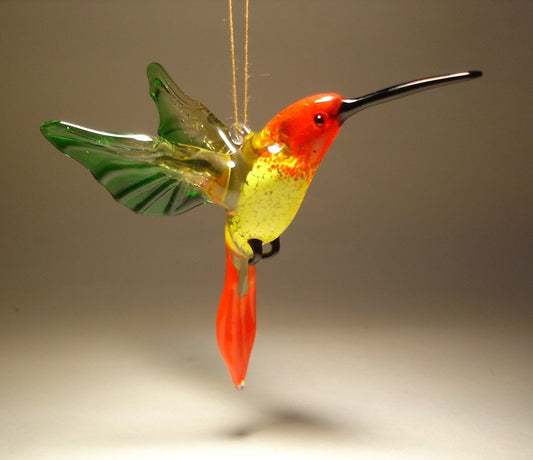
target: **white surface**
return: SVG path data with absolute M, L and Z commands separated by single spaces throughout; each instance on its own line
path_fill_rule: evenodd
M 255 458 L 470 459 L 528 459 L 533 452 L 531 433 L 533 408 L 531 396 L 531 326 L 495 317 L 469 320 L 456 312 L 450 321 L 431 321 L 417 313 L 410 318 L 408 305 L 404 305 L 402 317 L 379 318 L 353 307 L 330 318 L 325 314 L 307 315 L 304 322 L 294 314 L 281 326 L 283 308 L 263 315 L 245 391 L 235 392 L 218 355 L 211 322 L 180 318 L 180 309 L 157 307 L 143 308 L 131 301 L 124 306 L 109 305 L 54 309 L 54 320 L 41 305 L 41 315 L 32 307 L 2 314 L 1 348 L 2 414 L 0 421 L 2 459 L 94 459 Z M 47 318 L 47 328 L 38 327 Z

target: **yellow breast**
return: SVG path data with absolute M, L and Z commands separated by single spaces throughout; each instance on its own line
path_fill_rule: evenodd
M 246 242 L 250 239 L 259 239 L 265 243 L 271 242 L 282 234 L 294 218 L 302 202 L 308 187 L 308 181 L 303 177 L 293 177 L 283 172 L 282 168 L 277 168 L 271 157 L 262 157 L 257 160 L 248 174 L 240 192 L 235 210 L 229 213 L 226 228 L 227 237 L 230 237 L 233 243 L 240 252 L 249 255 L 251 250 Z

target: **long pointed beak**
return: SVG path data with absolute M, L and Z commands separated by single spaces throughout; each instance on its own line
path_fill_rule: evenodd
M 430 77 L 403 83 L 382 89 L 354 99 L 343 99 L 338 115 L 341 122 L 343 122 L 352 115 L 368 107 L 387 101 L 415 93 L 424 90 L 479 77 L 482 75 L 482 71 L 466 71 L 452 74 Z

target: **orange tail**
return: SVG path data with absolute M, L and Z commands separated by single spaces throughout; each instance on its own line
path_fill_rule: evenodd
M 242 389 L 244 385 L 249 359 L 254 342 L 256 326 L 256 267 L 248 265 L 248 260 L 237 256 L 227 247 L 225 284 L 219 306 L 217 317 L 217 338 L 220 351 L 228 367 L 233 382 L 237 389 Z

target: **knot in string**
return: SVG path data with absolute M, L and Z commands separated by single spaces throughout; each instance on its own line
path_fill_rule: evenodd
M 235 122 L 229 129 L 229 136 L 232 143 L 238 146 L 243 145 L 245 140 L 247 136 L 251 132 L 250 128 L 246 125 L 241 123 Z

